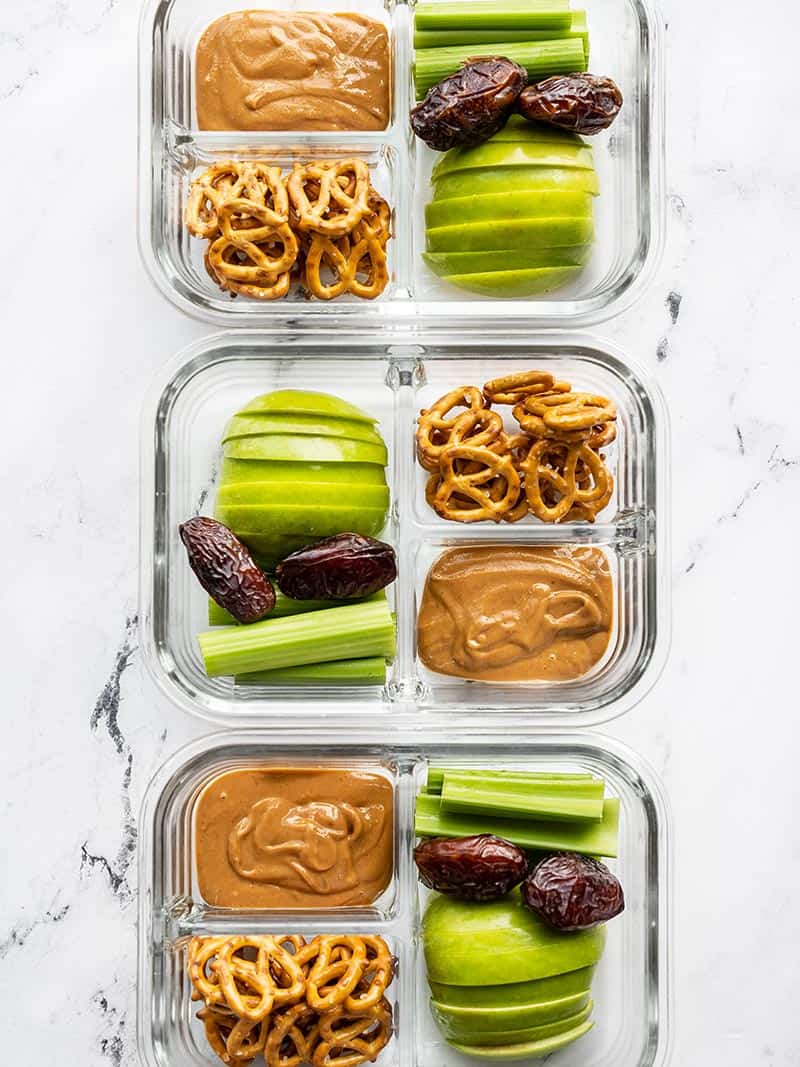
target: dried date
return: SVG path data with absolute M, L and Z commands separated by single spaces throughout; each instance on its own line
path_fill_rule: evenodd
M 268 615 L 275 606 L 275 592 L 269 580 L 256 564 L 245 546 L 228 527 L 210 517 L 197 516 L 179 525 L 179 534 L 186 549 L 190 566 L 207 593 L 240 623 L 256 622 Z
M 357 598 L 371 595 L 393 582 L 397 575 L 395 553 L 391 546 L 383 542 L 353 533 L 341 533 L 299 550 L 289 556 L 276 567 L 276 579 L 281 592 L 294 599 L 311 599 L 334 600 Z
M 604 864 L 592 858 L 572 853 L 558 853 L 540 861 L 524 882 L 521 891 L 523 902 L 550 926 L 563 931 L 575 931 L 585 929 L 607 921 L 624 910 L 624 894 L 621 884 Z
M 605 129 L 613 122 L 623 103 L 622 94 L 613 79 L 587 74 L 553 76 L 524 89 L 516 101 L 516 110 L 527 119 L 543 122 L 581 134 L 592 135 Z
M 415 134 L 431 148 L 442 152 L 454 147 L 476 145 L 490 138 L 504 126 L 519 96 L 527 82 L 527 72 L 523 67 L 504 57 L 484 57 L 470 60 L 455 73 L 445 78 L 428 91 L 424 99 L 411 112 L 410 121 Z
M 523 880 L 528 870 L 528 861 L 525 852 L 513 844 L 489 833 L 463 838 L 434 838 L 423 841 L 414 849 L 414 859 L 418 869 L 420 881 L 428 888 L 467 900 L 485 902 L 501 898 Z

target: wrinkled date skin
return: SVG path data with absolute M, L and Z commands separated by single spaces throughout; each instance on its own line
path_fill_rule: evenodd
M 453 895 L 469 901 L 488 902 L 504 896 L 524 879 L 528 869 L 528 860 L 525 852 L 514 844 L 490 834 L 482 834 L 458 839 L 434 838 L 423 841 L 414 849 L 414 859 L 418 869 L 420 881 L 427 887 L 441 893 Z
M 310 599 L 333 600 L 365 597 L 377 592 L 395 580 L 397 574 L 395 553 L 391 546 L 378 540 L 352 533 L 341 533 L 294 552 L 276 567 L 276 579 L 281 592 L 294 599 Z
M 516 110 L 527 119 L 548 123 L 580 134 L 591 135 L 598 133 L 610 126 L 621 108 L 623 101 L 621 92 L 612 79 L 588 74 L 573 74 L 548 78 L 523 90 L 516 102 Z
M 537 864 L 522 886 L 521 892 L 524 903 L 550 926 L 563 931 L 576 931 L 586 929 L 609 920 L 624 910 L 624 896 L 622 886 L 610 870 L 603 864 L 592 858 L 572 853 L 560 853 L 548 857 Z
M 211 597 L 240 623 L 252 623 L 264 618 L 273 610 L 275 603 L 275 592 L 269 580 L 253 560 L 248 550 L 230 529 L 213 518 L 198 515 L 179 526 L 180 537 L 186 548 L 190 565 L 202 586 Z
M 519 96 L 527 82 L 527 72 L 519 65 L 501 56 L 471 59 L 459 71 L 445 78 L 430 90 L 423 101 L 411 111 L 410 121 L 415 134 L 434 150 L 445 152 L 453 147 L 476 145 L 490 138 L 504 126 Z

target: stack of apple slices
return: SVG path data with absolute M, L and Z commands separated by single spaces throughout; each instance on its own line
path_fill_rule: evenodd
M 581 271 L 591 253 L 594 236 L 593 197 L 599 193 L 591 146 L 575 134 L 512 116 L 506 126 L 488 141 L 475 147 L 450 149 L 436 164 L 431 175 L 435 194 L 425 210 L 427 250 L 422 257 L 433 272 L 457 287 L 489 297 L 525 297 L 546 293 L 567 284 Z
M 284 389 L 252 399 L 229 420 L 223 435 L 223 456 L 214 516 L 235 532 L 266 570 L 290 553 L 319 539 L 345 531 L 375 537 L 384 527 L 390 499 L 385 474 L 387 450 L 373 417 L 348 402 L 329 394 Z
M 550 928 L 522 904 L 518 889 L 500 900 L 478 904 L 441 895 L 433 899 L 424 916 L 423 939 L 431 996 L 431 1011 L 445 1039 L 461 1053 L 488 1060 L 540 1058 L 572 1043 L 593 1028 L 591 986 L 594 970 L 605 946 L 605 929 L 601 926 L 568 935 Z

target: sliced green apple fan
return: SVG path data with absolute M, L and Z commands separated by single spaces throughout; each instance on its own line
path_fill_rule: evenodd
M 576 134 L 530 123 L 514 115 L 504 128 L 488 141 L 472 148 L 454 148 L 444 154 L 432 171 L 433 199 L 425 208 L 427 250 L 422 256 L 432 271 L 454 286 L 491 297 L 523 297 L 547 293 L 570 282 L 578 275 L 591 254 L 594 231 L 592 198 L 599 192 L 591 147 Z

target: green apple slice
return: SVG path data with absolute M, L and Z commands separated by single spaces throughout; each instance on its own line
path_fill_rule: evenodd
M 533 246 L 544 247 L 572 246 L 591 242 L 594 235 L 594 224 L 592 218 L 580 217 L 563 217 L 514 220 L 502 220 L 491 222 L 470 222 L 459 225 L 436 227 L 426 230 L 427 250 L 431 252 L 460 252 L 508 249 L 526 249 Z
M 434 182 L 442 176 L 461 171 L 487 167 L 507 167 L 523 165 L 555 166 L 593 170 L 592 148 L 585 146 L 551 144 L 547 142 L 509 142 L 495 143 L 489 141 L 476 147 L 451 149 L 437 163 L 431 172 Z
M 599 192 L 598 178 L 594 170 L 526 165 L 477 168 L 445 174 L 434 181 L 434 200 L 502 192 L 521 192 L 540 191 L 548 189 L 581 192 L 596 196 Z
M 589 1002 L 591 994 L 588 990 L 548 1002 L 492 1008 L 487 1007 L 459 1008 L 450 1007 L 431 1000 L 431 1011 L 448 1040 L 463 1040 L 467 1043 L 474 1043 L 466 1034 L 489 1032 L 495 1033 L 528 1028 L 554 1023 L 569 1017 L 583 1010 Z
M 375 537 L 382 531 L 386 516 L 386 509 L 329 505 L 324 507 L 309 505 L 282 505 L 272 510 L 263 507 L 259 516 L 257 528 L 230 526 L 248 547 L 262 566 L 267 570 L 293 551 L 326 537 L 345 531 Z
M 489 1046 L 477 1046 L 453 1043 L 453 1048 L 465 1055 L 493 1061 L 503 1060 L 512 1061 L 544 1058 L 576 1041 L 590 1031 L 594 1025 L 593 1021 L 589 1020 L 570 1030 L 549 1038 L 516 1044 Z
M 317 504 L 322 507 L 329 503 L 350 504 L 361 507 L 389 507 L 389 489 L 385 486 L 362 486 L 345 483 L 297 483 L 277 482 L 273 483 L 248 483 L 238 486 L 226 486 L 219 489 L 216 500 L 217 509 L 224 507 L 254 511 L 266 506 L 271 507 L 278 504 Z
M 521 1005 L 526 1006 L 559 1000 L 565 997 L 588 992 L 591 986 L 595 968 L 592 966 L 538 980 L 493 986 L 456 986 L 433 982 L 429 983 L 433 999 L 443 1007 L 486 1008 L 506 1008 Z
M 543 217 L 590 217 L 592 213 L 592 198 L 588 193 L 549 190 L 528 193 L 510 192 L 473 195 L 465 197 L 437 199 L 425 206 L 426 226 L 431 228 L 473 221 Z
M 484 1046 L 516 1044 L 532 1041 L 539 1041 L 573 1029 L 590 1019 L 593 1008 L 593 1000 L 587 999 L 583 1007 L 569 1016 L 543 1024 L 496 1030 L 479 1030 L 461 1029 L 442 1032 L 448 1041 L 467 1045 Z
M 563 267 L 550 269 L 544 268 L 514 271 L 500 271 L 480 274 L 448 275 L 444 276 L 444 280 L 461 289 L 492 297 L 525 297 L 542 294 L 562 287 L 574 278 L 583 269 L 580 267 Z
M 223 447 L 224 458 L 245 459 L 338 462 L 378 463 L 385 465 L 387 461 L 386 446 L 343 438 L 328 438 L 300 435 L 264 435 L 237 439 L 226 442 Z
M 335 396 L 321 392 L 294 390 L 279 390 L 253 398 L 235 414 L 272 413 L 323 415 L 352 419 L 374 424 L 377 420 L 356 406 Z
M 594 965 L 601 958 L 605 942 L 604 926 L 566 934 L 549 927 L 523 905 L 518 890 L 498 900 L 476 906 L 472 903 L 441 895 L 432 899 L 425 913 L 422 926 L 423 942 L 428 976 L 431 981 L 452 985 L 484 986 L 531 981 Z
M 337 517 L 353 512 L 359 514 L 363 512 L 375 513 L 370 518 L 385 520 L 388 504 L 388 495 L 382 500 L 372 500 L 358 497 L 351 500 L 347 499 L 340 493 L 337 500 L 338 486 L 329 487 L 317 486 L 318 491 L 324 488 L 332 489 L 330 493 L 316 493 L 314 497 L 304 500 L 296 495 L 293 503 L 290 498 L 291 494 L 286 492 L 284 500 L 276 500 L 271 504 L 250 505 L 238 504 L 216 504 L 214 516 L 232 529 L 259 533 L 282 528 L 297 529 L 296 517 L 304 512 L 312 510 L 323 513 L 332 508 Z M 350 527 L 346 524 L 335 532 L 349 531 Z
M 379 432 L 373 424 L 362 421 L 329 416 L 276 413 L 261 414 L 235 415 L 229 421 L 223 433 L 222 441 L 249 436 L 279 434 L 297 434 L 316 435 L 326 437 L 342 437 L 382 445 L 383 440 Z
M 383 463 L 361 462 L 294 462 L 290 461 L 223 458 L 219 478 L 219 485 L 283 481 L 295 483 L 322 482 L 341 482 L 357 484 L 386 485 L 385 469 Z
M 581 136 L 571 131 L 544 123 L 525 119 L 520 115 L 515 114 L 510 116 L 505 126 L 490 138 L 492 143 L 510 142 L 523 143 L 543 143 L 572 145 L 579 147 L 591 147 Z
M 536 268 L 551 268 L 563 266 L 580 266 L 589 259 L 593 247 L 591 243 L 579 245 L 550 248 L 510 249 L 493 251 L 467 252 L 423 253 L 422 258 L 434 273 L 441 276 L 468 274 L 482 274 Z

